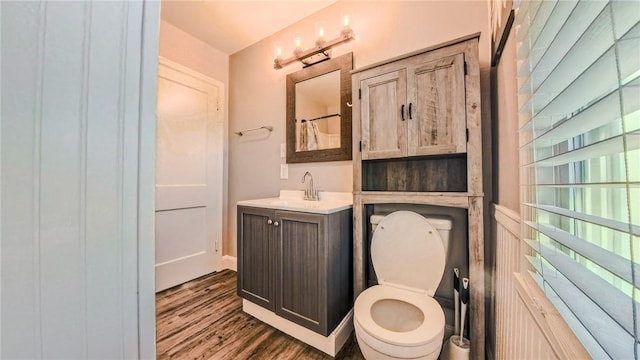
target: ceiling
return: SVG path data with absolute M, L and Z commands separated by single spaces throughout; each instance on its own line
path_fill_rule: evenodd
M 230 55 L 275 33 L 333 3 L 338 0 L 290 0 L 282 1 L 264 0 L 260 1 L 252 0 L 202 0 L 198 1 L 182 0 L 162 0 L 161 18 L 224 53 Z

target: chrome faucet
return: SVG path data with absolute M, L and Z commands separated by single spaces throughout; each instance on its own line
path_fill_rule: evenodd
M 301 182 L 304 183 L 308 174 L 310 180 L 306 189 L 305 188 L 304 200 L 310 200 L 317 201 L 319 200 L 318 195 L 318 190 L 314 189 L 313 180 L 312 174 L 311 173 L 307 171 L 303 176 Z

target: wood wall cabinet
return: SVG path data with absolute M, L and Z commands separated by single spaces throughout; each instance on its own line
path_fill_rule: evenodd
M 352 213 L 351 209 L 325 215 L 300 212 L 238 206 L 238 295 L 243 298 L 272 311 L 284 318 L 325 336 L 331 333 L 350 310 L 353 296 L 352 257 Z
M 371 204 L 419 204 L 467 209 L 468 218 L 468 244 L 470 289 L 471 355 L 474 360 L 484 358 L 485 315 L 484 302 L 484 253 L 481 124 L 478 49 L 479 33 L 352 71 L 353 102 L 354 230 L 354 291 L 357 296 L 366 286 L 367 248 L 366 243 L 367 211 L 371 211 Z
M 359 74 L 359 86 L 361 110 L 361 144 L 363 160 L 425 155 L 466 153 L 465 72 L 464 54 L 451 51 L 441 51 L 436 53 L 429 52 L 411 57 L 393 64 L 394 70 L 387 66 L 373 69 Z

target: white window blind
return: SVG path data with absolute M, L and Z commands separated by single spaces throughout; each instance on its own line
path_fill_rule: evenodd
M 532 275 L 592 356 L 596 359 L 640 359 L 640 49 L 640 0 L 602 1 L 562 1 L 516 1 L 515 37 L 517 42 L 520 132 L 521 212 L 523 223 L 523 237 L 530 248 L 527 253 Z

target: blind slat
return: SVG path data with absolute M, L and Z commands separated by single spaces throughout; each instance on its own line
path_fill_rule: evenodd
M 585 71 L 569 83 L 565 85 L 565 79 L 549 85 L 545 92 L 540 90 L 531 96 L 530 100 L 521 107 L 521 111 L 530 112 L 535 116 L 539 118 L 563 118 L 578 112 L 592 102 L 597 100 L 602 94 L 606 94 L 616 89 L 618 85 L 618 75 L 616 70 L 615 49 L 611 48 L 605 53 Z
M 617 89 L 585 107 L 582 108 L 566 117 L 553 119 L 537 117 L 521 126 L 519 131 L 528 133 L 534 132 L 522 146 L 534 146 L 536 140 L 547 142 L 554 144 L 605 125 L 619 120 L 620 114 L 619 112 L 621 100 L 623 104 L 622 116 L 628 116 L 640 110 L 640 74 L 636 74 L 634 78 L 629 80 L 620 90 Z
M 558 4 L 558 0 L 553 0 L 549 1 L 543 1 L 538 9 L 535 17 L 529 26 L 529 33 L 527 36 L 531 41 L 531 45 L 521 47 L 518 51 L 518 57 L 523 58 L 529 58 L 532 50 L 536 52 L 536 44 L 538 41 L 540 34 L 544 29 L 546 23 L 554 8 Z
M 635 225 L 592 215 L 586 214 L 555 206 L 529 203 L 523 203 L 523 205 L 555 214 L 579 220 L 605 227 L 622 232 L 631 234 L 636 236 L 640 236 L 640 226 Z
M 531 74 L 526 78 L 522 78 L 520 82 L 525 83 L 518 88 L 520 89 L 531 89 L 533 77 L 536 77 L 539 72 L 543 73 L 550 71 L 546 68 L 538 67 L 539 62 L 543 58 L 549 49 L 551 43 L 557 34 L 557 32 L 564 24 L 568 20 L 570 15 L 579 2 L 575 0 L 569 1 L 560 1 L 556 3 L 556 7 L 549 17 L 542 31 L 531 47 L 531 56 L 527 57 L 525 61 L 521 66 L 525 68 L 531 69 Z
M 555 166 L 598 158 L 603 156 L 624 153 L 625 149 L 624 145 L 625 135 L 619 135 L 612 138 L 597 142 L 572 150 L 546 157 L 523 166 Z M 626 150 L 629 151 L 635 150 L 640 148 L 640 136 L 633 133 L 626 134 Z
M 598 313 L 597 305 L 587 302 L 578 304 L 574 304 L 582 299 L 579 297 L 567 302 L 572 304 L 572 310 L 568 307 L 562 297 L 572 299 L 571 293 L 578 290 L 570 287 L 561 287 L 562 280 L 556 281 L 545 282 L 539 273 L 532 274 L 538 285 L 556 307 L 563 315 L 571 327 L 580 338 L 587 349 L 594 359 L 604 359 L 608 358 L 621 359 L 631 359 L 629 352 L 624 350 L 634 339 L 625 333 L 623 329 L 619 330 L 623 333 L 621 339 L 612 339 L 613 341 L 607 339 L 606 334 L 599 336 L 606 347 L 615 351 L 621 349 L 622 357 L 614 357 L 608 354 L 602 344 L 595 338 L 590 330 L 585 325 L 592 327 L 597 326 L 593 323 L 600 324 L 602 329 L 606 329 L 607 320 L 600 321 L 591 319 L 584 319 L 584 315 L 577 317 L 576 313 L 583 314 Z M 563 296 L 558 295 L 554 290 L 554 286 L 565 290 L 560 292 Z M 603 314 L 601 310 L 599 314 Z
M 537 69 L 547 69 L 548 72 L 555 67 L 571 48 L 567 45 L 575 44 L 585 31 L 593 22 L 607 4 L 601 1 L 581 1 L 575 8 L 556 35 L 544 55 L 537 65 Z M 518 76 L 528 78 L 529 74 L 532 70 L 526 67 L 522 67 Z M 528 45 L 523 41 L 523 46 Z
M 631 336 L 634 332 L 633 318 L 628 315 L 633 313 L 633 302 L 631 298 L 586 268 L 558 249 L 552 248 L 541 244 L 535 240 L 526 240 L 526 243 L 548 262 L 552 267 L 566 278 L 569 282 L 603 310 L 607 315 L 613 319 Z M 542 272 L 544 275 L 544 263 L 542 263 Z M 546 279 L 550 276 L 543 276 Z
M 550 238 L 566 247 L 570 248 L 584 257 L 590 260 L 628 282 L 636 286 L 640 286 L 640 264 L 632 264 L 630 260 L 619 255 L 603 249 L 599 246 L 589 242 L 560 229 L 532 222 L 526 222 L 527 225 Z
M 611 23 L 611 14 L 606 7 L 599 14 L 591 23 L 587 29 L 573 45 L 568 52 L 558 59 L 558 55 L 554 56 L 550 55 L 549 59 L 555 59 L 557 63 L 548 61 L 539 68 L 534 69 L 529 77 L 529 87 L 524 86 L 520 88 L 520 94 L 535 93 L 545 93 L 557 89 L 561 89 L 565 88 L 610 48 L 614 44 L 613 34 L 607 29 L 607 24 Z
M 631 188 L 640 188 L 640 182 L 631 182 L 627 183 L 623 182 L 610 182 L 604 183 L 600 182 L 596 183 L 563 183 L 560 182 L 556 183 L 540 183 L 535 185 L 535 187 L 540 188 L 550 187 L 557 188 L 626 188 L 627 186 Z

